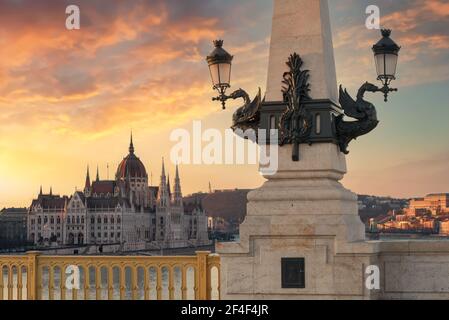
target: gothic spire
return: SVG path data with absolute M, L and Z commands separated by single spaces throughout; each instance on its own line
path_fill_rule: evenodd
M 167 189 L 169 197 L 171 197 L 171 193 L 170 178 L 169 174 L 168 172 L 167 181 Z
M 176 164 L 175 184 L 174 187 L 174 201 L 176 205 L 181 206 L 182 204 L 182 197 L 181 186 L 180 181 L 178 164 Z
M 97 164 L 96 178 L 96 181 L 99 181 L 100 180 L 99 175 L 99 168 Z
M 164 177 L 165 179 L 165 170 L 164 159 L 162 156 L 162 170 L 161 177 Z
M 134 148 L 133 141 L 132 130 L 131 133 L 130 140 L 129 153 L 132 154 L 134 153 Z
M 42 189 L 42 185 L 41 184 L 40 189 L 39 195 L 42 195 L 43 193 Z
M 162 169 L 160 182 L 159 193 L 159 205 L 162 207 L 167 207 L 169 204 L 169 190 L 167 190 L 167 182 L 165 173 L 165 169 L 164 158 L 162 158 Z
M 176 163 L 176 170 L 175 177 L 175 181 L 178 180 L 179 180 L 179 172 L 178 163 Z
M 85 184 L 85 190 L 90 188 L 91 186 L 90 179 L 89 168 L 89 164 L 87 167 L 86 177 Z
M 50 193 L 48 194 L 52 195 L 52 185 L 50 188 Z

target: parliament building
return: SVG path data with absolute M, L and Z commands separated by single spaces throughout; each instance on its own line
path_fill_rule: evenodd
M 42 187 L 38 196 L 33 200 L 29 209 L 27 222 L 28 240 L 37 245 L 58 245 L 119 244 L 123 250 L 151 248 L 151 245 L 162 248 L 209 245 L 206 215 L 200 201 L 185 202 L 182 195 L 178 165 L 172 190 L 169 179 L 166 175 L 163 161 L 159 186 L 150 186 L 146 169 L 140 159 L 136 156 L 131 135 L 128 155 L 122 160 L 117 169 L 115 180 L 100 180 L 98 169 L 95 180 L 91 181 L 88 167 L 83 191 L 77 191 L 71 196 L 53 195 L 51 189 L 49 194 L 43 194 Z

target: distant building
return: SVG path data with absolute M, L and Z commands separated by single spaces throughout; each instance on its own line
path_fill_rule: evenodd
M 158 246 L 173 247 L 208 244 L 207 218 L 200 204 L 196 203 L 184 205 L 184 200 L 182 196 L 179 172 L 177 165 L 173 190 L 170 186 L 170 179 L 166 175 L 163 162 L 159 187 L 149 186 L 146 168 L 134 152 L 134 146 L 131 138 L 128 155 L 122 160 L 117 169 L 115 180 L 101 180 L 97 169 L 96 180 L 91 181 L 88 167 L 83 191 L 76 191 L 71 197 L 65 196 L 53 195 L 51 189 L 49 194 L 43 194 L 42 187 L 37 198 L 33 200 L 28 213 L 28 237 L 31 242 L 42 245 L 120 244 L 125 248 L 144 248 L 146 243 L 155 242 Z
M 421 198 L 416 198 L 409 200 L 404 206 L 404 200 L 398 199 L 390 199 L 388 206 L 389 210 L 387 216 L 381 214 L 369 220 L 368 228 L 369 232 L 378 233 L 427 234 L 434 234 L 449 235 L 449 193 L 434 193 Z M 362 200 L 368 206 L 376 202 L 384 204 L 388 202 L 388 198 L 370 199 L 366 196 L 359 196 L 359 201 Z
M 425 214 L 425 213 L 429 212 L 433 215 L 437 215 L 449 213 L 449 193 L 440 193 L 438 194 L 430 194 L 422 198 L 415 198 L 410 200 L 409 208 L 410 214 L 419 215 Z
M 27 240 L 27 208 L 5 208 L 0 211 L 0 249 L 16 247 L 22 246 L 26 244 Z
M 439 226 L 439 234 L 442 235 L 449 235 L 449 220 L 443 220 L 445 221 L 440 221 Z

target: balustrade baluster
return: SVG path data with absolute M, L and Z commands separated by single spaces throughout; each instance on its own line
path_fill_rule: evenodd
M 149 281 L 150 281 L 149 270 L 148 266 L 144 266 L 144 300 L 149 300 L 149 292 L 150 288 Z
M 84 269 L 84 300 L 89 300 L 90 279 L 90 273 L 89 266 L 85 266 Z
M 108 271 L 108 300 L 113 300 L 114 283 L 113 276 L 113 266 L 109 266 Z
M 206 298 L 207 300 L 211 300 L 212 288 L 211 277 L 212 267 L 208 266 L 206 266 L 206 273 L 207 271 L 206 280 Z
M 43 271 L 43 267 L 38 265 L 37 264 L 36 275 L 36 299 L 38 300 L 42 300 L 42 291 L 43 287 L 42 280 L 43 279 L 42 275 Z
M 221 280 L 220 282 L 221 276 L 221 270 L 220 266 L 217 266 L 217 272 L 218 276 L 217 283 L 218 296 L 218 300 L 221 300 L 221 286 L 220 288 Z
M 174 266 L 167 266 L 169 273 L 168 275 L 169 279 L 168 291 L 169 289 L 169 300 L 174 300 L 174 295 L 175 291 L 174 284 Z
M 4 298 L 4 282 L 3 278 L 4 276 L 3 269 L 3 265 L 0 265 L 0 300 L 3 300 Z
M 137 271 L 138 271 L 137 267 L 134 266 L 130 268 L 131 274 L 131 292 L 132 300 L 137 300 L 137 288 L 138 290 L 137 282 L 137 278 L 138 276 Z
M 195 300 L 199 300 L 199 292 L 198 287 L 199 289 L 199 283 L 198 268 L 196 265 L 194 268 L 194 294 Z
M 101 268 L 100 266 L 96 266 L 95 271 L 96 271 L 95 280 L 96 298 L 96 300 L 101 300 Z
M 59 267 L 60 271 L 60 294 L 61 300 L 66 300 L 66 283 L 65 285 L 66 279 L 65 267 L 66 266 L 62 265 Z
M 72 289 L 72 300 L 77 300 L 78 298 L 78 288 L 77 290 L 75 285 Z
M 17 270 L 17 300 L 23 300 L 22 291 L 23 287 L 23 283 L 22 276 L 23 276 L 22 271 L 22 266 L 19 266 Z
M 49 280 L 48 284 L 49 296 L 49 300 L 54 300 L 54 267 L 49 267 Z
M 181 269 L 182 273 L 182 279 L 181 288 L 182 296 L 182 300 L 187 300 L 187 275 L 186 277 L 187 269 L 188 268 L 186 265 L 182 265 Z
M 157 295 L 157 300 L 162 300 L 162 268 L 160 265 L 156 267 L 157 273 L 157 283 L 156 287 Z
M 8 295 L 8 300 L 13 300 L 13 265 L 10 265 L 8 271 L 8 283 L 7 287 Z
M 120 300 L 124 300 L 125 299 L 126 281 L 125 266 L 121 266 L 120 271 Z

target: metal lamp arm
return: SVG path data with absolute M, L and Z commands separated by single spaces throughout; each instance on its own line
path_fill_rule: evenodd
M 229 95 L 226 95 L 224 87 L 219 89 L 217 89 L 219 93 L 219 96 L 212 98 L 212 101 L 221 101 L 223 110 L 227 109 L 226 108 L 226 101 L 229 99 L 234 99 L 243 98 L 247 103 L 249 100 L 249 95 L 242 89 L 241 88 L 233 92 Z
M 390 81 L 386 80 L 387 81 L 382 81 L 383 85 L 383 86 L 372 91 L 373 92 L 380 92 L 384 94 L 384 101 L 387 102 L 388 102 L 388 96 L 390 92 L 396 92 L 399 90 L 396 88 L 390 88 Z M 369 91 L 371 91 L 370 89 Z

